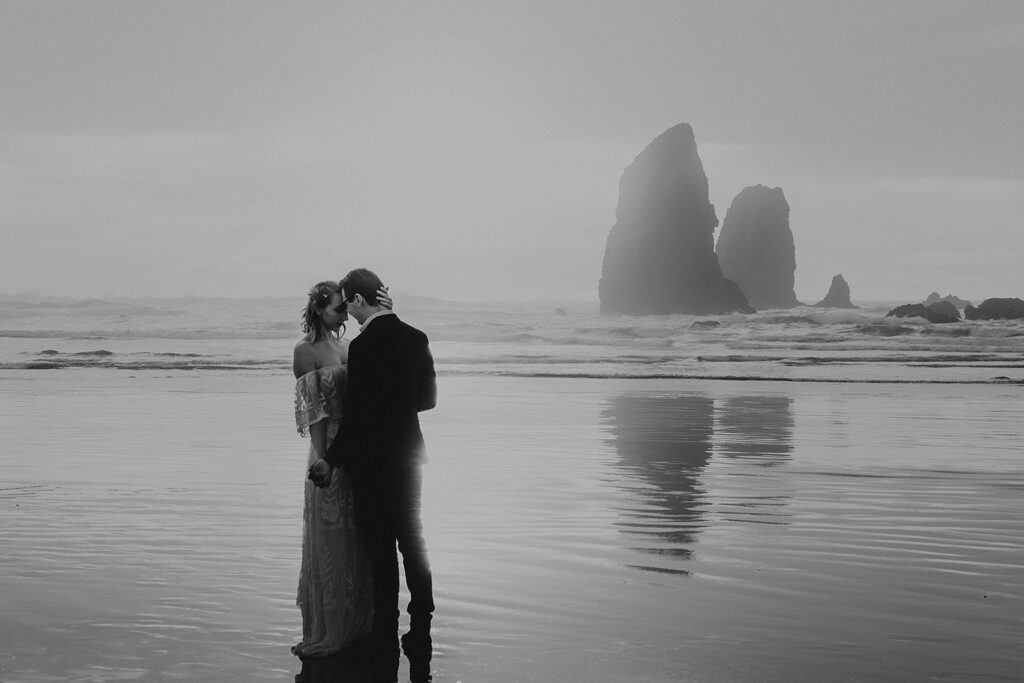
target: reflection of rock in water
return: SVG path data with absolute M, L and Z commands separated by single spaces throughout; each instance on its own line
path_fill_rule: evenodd
M 716 455 L 737 458 L 745 458 L 762 465 L 778 465 L 788 457 L 792 449 L 793 419 L 791 409 L 792 398 L 785 396 L 742 396 L 724 400 L 721 404 L 715 427 L 714 445 Z
M 690 545 L 705 523 L 703 517 L 704 494 L 699 478 L 710 457 L 715 403 L 708 396 L 688 395 L 659 397 L 622 395 L 611 400 L 603 415 L 610 425 L 614 445 L 620 457 L 619 465 L 632 481 L 644 484 L 638 490 L 646 505 L 622 511 L 627 518 L 621 524 L 628 533 L 648 536 L 657 545 L 635 549 L 646 553 L 685 559 L 691 555 Z M 647 570 L 686 573 L 680 570 L 643 565 Z
M 622 509 L 621 527 L 627 534 L 649 538 L 649 544 L 632 549 L 645 554 L 662 556 L 663 562 L 690 558 L 696 535 L 709 524 L 706 513 L 711 504 L 732 523 L 743 522 L 776 524 L 785 521 L 779 511 L 789 495 L 777 489 L 777 477 L 765 476 L 753 481 L 747 463 L 756 467 L 779 465 L 787 460 L 792 450 L 793 421 L 790 396 L 741 396 L 715 401 L 703 395 L 647 396 L 624 395 L 611 399 L 602 414 L 613 436 L 612 442 L 619 456 L 618 467 L 624 475 L 619 484 L 636 495 L 638 506 Z M 742 475 L 742 486 L 726 486 L 709 495 L 701 480 L 713 453 Z M 655 572 L 688 573 L 682 569 L 647 564 L 634 566 Z

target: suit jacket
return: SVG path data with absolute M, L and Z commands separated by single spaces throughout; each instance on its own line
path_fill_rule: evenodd
M 436 406 L 436 377 L 427 337 L 423 332 L 403 322 L 394 313 L 374 318 L 350 344 L 348 359 L 348 380 L 343 395 L 343 412 L 338 434 L 329 448 L 326 459 L 336 466 L 349 457 L 371 467 L 394 468 L 421 462 L 425 456 L 424 442 L 417 413 Z

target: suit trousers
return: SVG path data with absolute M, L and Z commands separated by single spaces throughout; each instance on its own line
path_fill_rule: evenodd
M 429 631 L 434 605 L 432 593 L 432 578 L 421 523 L 422 470 L 420 464 L 411 464 L 393 468 L 384 468 L 361 465 L 353 472 L 358 520 L 363 531 L 372 566 L 374 615 L 372 637 L 374 665 L 381 672 L 381 680 L 395 680 L 389 677 L 392 666 L 396 676 L 399 655 L 398 634 L 399 609 L 398 605 L 399 573 L 397 553 L 401 553 L 410 599 L 408 610 L 410 616 L 411 632 L 428 644 L 425 655 L 428 663 L 430 658 Z

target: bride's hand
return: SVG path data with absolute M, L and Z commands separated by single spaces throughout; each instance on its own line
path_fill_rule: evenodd
M 319 459 L 309 467 L 307 478 L 311 480 L 316 486 L 322 488 L 328 486 L 333 478 L 334 471 L 334 467 L 324 459 Z
M 390 310 L 394 308 L 394 302 L 388 292 L 388 287 L 383 286 L 377 290 L 377 294 L 378 302 L 384 307 Z

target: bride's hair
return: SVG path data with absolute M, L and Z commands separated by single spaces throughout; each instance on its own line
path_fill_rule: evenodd
M 322 322 L 322 311 L 330 302 L 335 292 L 340 294 L 341 289 L 337 281 L 321 281 L 312 287 L 308 294 L 307 304 L 302 313 L 302 329 L 304 333 L 314 332 L 314 341 L 318 341 L 326 331 Z

